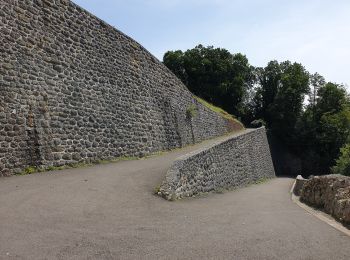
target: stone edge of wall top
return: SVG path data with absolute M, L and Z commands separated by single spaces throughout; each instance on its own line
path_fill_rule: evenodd
M 184 155 L 178 157 L 173 163 L 174 164 L 179 161 L 182 161 L 194 156 L 198 155 L 216 146 L 241 136 L 243 136 L 256 131 L 266 130 L 264 126 L 259 128 L 248 128 L 240 130 L 237 132 L 231 132 L 225 135 L 226 136 L 216 137 L 220 140 L 217 140 L 210 144 L 203 146 L 203 147 L 196 150 L 188 153 Z
M 181 199 L 187 197 L 193 197 L 202 194 L 219 190 L 230 190 L 235 188 L 244 187 L 250 184 L 257 183 L 264 179 L 270 179 L 276 176 L 275 174 L 268 143 L 266 135 L 266 130 L 264 126 L 259 128 L 248 129 L 232 134 L 194 151 L 177 158 L 168 169 L 160 186 L 156 188 L 156 194 L 170 201 Z M 215 169 L 208 170 L 208 166 L 204 166 L 205 163 L 201 162 L 198 158 L 210 159 L 210 154 L 218 149 L 218 153 L 222 152 L 224 146 L 233 141 L 242 140 L 244 144 L 249 139 L 249 135 L 252 135 L 252 138 L 256 138 L 255 134 L 259 135 L 263 134 L 266 138 L 262 137 L 261 141 L 263 145 L 256 151 L 252 153 L 245 151 L 243 156 L 245 163 L 243 163 L 243 171 L 239 169 L 242 165 L 226 165 L 227 157 L 217 161 L 212 161 L 208 164 L 221 167 L 221 170 Z M 257 160 L 258 162 L 252 166 L 249 162 L 251 160 Z M 248 141 L 248 145 L 246 149 L 250 150 L 252 144 Z M 252 155 L 258 151 L 258 157 Z M 201 187 L 195 187 L 198 181 Z M 235 158 L 241 161 L 241 157 Z M 214 156 L 214 160 L 219 158 Z
M 65 1 L 69 1 L 71 5 L 72 5 L 77 9 L 93 17 L 106 27 L 117 32 L 130 40 L 138 44 L 141 49 L 146 52 L 155 59 L 155 61 L 159 64 L 163 64 L 159 59 L 144 47 L 143 45 L 133 38 L 117 28 L 113 25 L 110 24 L 97 16 L 91 12 L 82 7 L 71 0 L 67 0 Z M 169 68 L 164 65 L 164 66 L 171 74 L 175 75 Z

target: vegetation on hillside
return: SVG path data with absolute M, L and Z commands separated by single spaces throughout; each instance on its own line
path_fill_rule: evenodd
M 179 50 L 167 52 L 164 56 L 164 64 L 177 75 L 192 92 L 200 98 L 200 102 L 209 102 L 237 116 L 248 126 L 253 122 L 263 122 L 271 134 L 287 147 L 293 153 L 302 160 L 302 173 L 318 175 L 333 172 L 347 174 L 349 169 L 350 123 L 350 102 L 349 95 L 343 85 L 325 81 L 318 73 L 310 74 L 301 63 L 271 61 L 264 67 L 252 67 L 244 54 L 232 54 L 223 48 L 206 47 L 199 45 L 194 48 L 183 52 Z
M 342 174 L 348 176 L 350 176 L 350 144 L 348 144 L 343 148 L 341 149 L 341 153 L 340 158 L 336 161 L 336 165 L 332 168 L 332 172 L 335 174 Z
M 213 104 L 222 108 L 232 114 L 239 114 L 242 108 L 243 100 L 247 90 L 253 85 L 252 74 L 253 67 L 249 65 L 248 60 L 243 54 L 232 54 L 228 51 L 220 48 L 206 47 L 200 45 L 192 49 L 185 52 L 179 51 L 169 51 L 164 56 L 164 64 L 178 76 L 189 89 L 193 93 L 197 96 Z
M 201 98 L 194 96 L 195 99 L 200 103 L 209 109 L 217 113 L 223 117 L 224 118 L 232 122 L 242 129 L 244 129 L 244 125 L 231 114 L 221 108 L 210 103 Z

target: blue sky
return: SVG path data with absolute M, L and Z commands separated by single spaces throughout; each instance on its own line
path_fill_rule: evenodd
M 101 0 L 72 0 L 76 3 L 133 38 L 161 60 L 166 50 L 185 50 L 193 47 L 200 43 L 204 45 L 212 45 L 225 48 L 234 53 L 240 52 L 246 54 L 251 64 L 255 66 L 265 66 L 268 61 L 275 59 L 281 61 L 288 60 L 300 62 L 312 73 L 317 72 L 326 77 L 326 80 L 350 85 L 350 0 L 344 0 L 234 0 Z

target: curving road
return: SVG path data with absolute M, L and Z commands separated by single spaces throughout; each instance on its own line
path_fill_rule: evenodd
M 326 259 L 350 259 L 350 238 L 310 215 L 291 201 L 289 193 L 293 180 L 285 178 L 274 179 L 265 183 L 222 194 L 212 194 L 204 197 L 174 202 L 168 202 L 152 194 L 153 189 L 162 179 L 167 168 L 176 157 L 208 143 L 200 144 L 160 156 L 138 161 L 127 161 L 79 169 L 66 170 L 58 173 L 46 173 L 0 179 L 0 259 L 239 259 Z

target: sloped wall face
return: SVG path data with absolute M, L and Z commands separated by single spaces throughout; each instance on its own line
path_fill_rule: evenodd
M 7 175 L 20 171 L 29 166 L 55 166 L 84 161 L 103 159 L 125 156 L 142 156 L 154 152 L 178 147 L 212 137 L 224 134 L 231 130 L 228 121 L 194 101 L 191 94 L 181 82 L 164 66 L 136 42 L 69 1 L 63 0 L 0 0 L 0 53 L 1 57 L 0 78 L 0 175 Z M 198 111 L 195 118 L 187 118 L 186 111 L 191 103 L 197 103 Z
M 306 180 L 302 188 L 300 196 L 300 200 L 305 203 L 309 205 L 323 210 L 327 213 L 332 215 L 338 220 L 342 222 L 346 225 L 350 227 L 350 177 L 335 174 L 333 175 L 317 176 L 310 179 Z
M 270 152 L 269 145 L 267 140 L 265 128 L 247 130 L 233 136 L 229 136 L 218 142 L 210 146 L 194 152 L 183 157 L 174 162 L 168 171 L 159 191 L 159 195 L 169 200 L 174 200 L 197 195 L 203 193 L 213 191 L 219 191 L 223 189 L 230 189 L 245 186 L 266 179 L 275 177 L 275 174 Z

